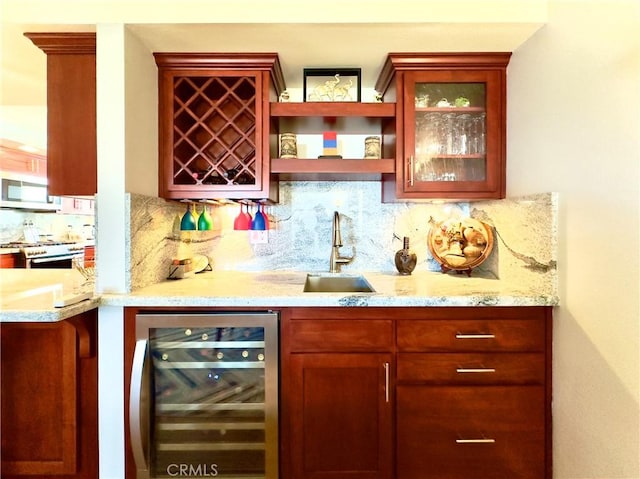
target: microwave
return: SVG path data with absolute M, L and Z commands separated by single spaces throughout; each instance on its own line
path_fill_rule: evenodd
M 0 207 L 5 208 L 18 208 L 39 211 L 56 211 L 61 210 L 62 206 L 61 197 L 49 196 L 48 191 L 46 178 L 43 178 L 13 173 L 0 172 Z

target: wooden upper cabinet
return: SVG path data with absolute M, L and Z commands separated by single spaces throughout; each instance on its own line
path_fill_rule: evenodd
M 154 53 L 159 75 L 159 196 L 169 199 L 264 199 L 277 200 L 278 189 L 270 173 L 270 143 L 277 140 L 276 135 L 269 136 L 269 103 L 276 100 L 284 86 L 284 81 L 277 53 L 265 53 L 203 54 L 199 53 Z
M 46 177 L 47 171 L 47 164 L 46 157 L 41 154 L 24 151 L 19 148 L 20 144 L 4 139 L 0 139 L 0 171 L 15 173 L 22 175 L 41 177 Z
M 72 195 L 93 196 L 97 190 L 96 106 L 96 42 L 95 33 L 24 33 L 27 37 L 47 54 L 47 115 L 48 126 L 47 155 L 47 173 L 50 195 Z
M 400 140 L 396 149 L 396 178 L 386 177 L 383 186 L 383 201 L 429 198 L 456 199 L 503 199 L 506 192 L 506 70 L 511 53 L 395 53 L 389 55 L 376 85 L 376 90 L 383 92 L 385 101 L 397 101 L 397 135 Z

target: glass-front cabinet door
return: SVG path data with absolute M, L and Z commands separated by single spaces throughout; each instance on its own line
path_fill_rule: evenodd
M 130 416 L 131 441 L 137 470 L 137 479 L 180 477 L 207 477 L 255 479 L 276 479 L 278 475 L 278 377 L 277 313 L 254 313 L 195 314 L 139 314 L 136 319 L 136 344 L 131 385 Z
M 437 198 L 499 198 L 505 195 L 504 135 L 505 127 L 501 77 L 498 71 L 436 71 L 432 72 L 410 72 L 406 74 L 404 102 L 405 128 L 404 144 L 405 148 L 404 189 L 406 193 Z

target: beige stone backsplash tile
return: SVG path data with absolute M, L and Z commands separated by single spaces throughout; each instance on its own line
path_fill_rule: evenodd
M 411 247 L 418 255 L 417 271 L 431 271 L 439 275 L 440 268 L 428 251 L 429 217 L 440 221 L 452 217 L 472 217 L 487 223 L 497 230 L 492 254 L 472 275 L 489 280 L 512 281 L 544 281 L 555 294 L 557 234 L 557 197 L 550 193 L 492 201 L 449 203 L 381 203 L 380 182 L 281 182 L 280 187 L 280 203 L 268 208 L 273 220 L 266 244 L 250 244 L 248 231 L 233 231 L 233 220 L 241 208 L 236 204 L 210 207 L 222 228 L 215 231 L 181 232 L 178 226 L 186 208 L 185 204 L 134 194 L 128 195 L 131 210 L 130 229 L 131 287 L 135 289 L 166 280 L 171 259 L 203 254 L 212 259 L 214 269 L 241 271 L 298 271 L 319 272 L 328 271 L 331 248 L 331 231 L 333 211 L 340 212 L 343 245 L 340 252 L 347 257 L 355 253 L 353 263 L 342 267 L 344 272 L 357 271 L 395 272 L 393 256 L 402 246 L 402 237 L 409 236 Z

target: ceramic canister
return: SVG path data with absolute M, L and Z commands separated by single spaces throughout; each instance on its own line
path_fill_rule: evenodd
M 364 159 L 381 159 L 380 144 L 380 138 L 376 136 L 370 136 L 365 138 L 365 152 Z
M 292 133 L 282 133 L 280 136 L 280 158 L 297 158 L 297 150 L 296 135 Z

